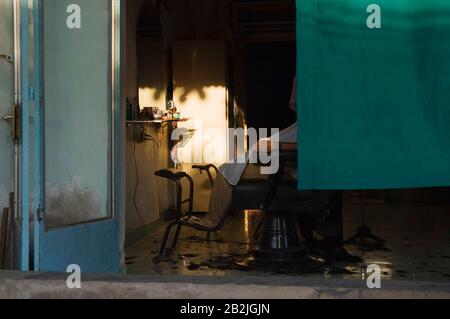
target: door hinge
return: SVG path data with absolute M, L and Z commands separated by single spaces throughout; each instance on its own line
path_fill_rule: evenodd
M 42 209 L 40 208 L 38 208 L 36 212 L 36 216 L 37 222 L 41 222 L 42 220 Z
M 20 109 L 17 105 L 13 105 L 12 116 L 12 127 L 11 136 L 14 142 L 18 142 L 20 138 L 20 134 L 21 128 L 20 129 L 21 118 L 21 114 Z
M 35 99 L 35 91 L 34 87 L 29 87 L 29 99 L 30 101 L 34 101 Z

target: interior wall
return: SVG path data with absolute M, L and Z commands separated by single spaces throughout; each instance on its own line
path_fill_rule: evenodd
M 155 107 L 164 108 L 166 103 L 166 91 L 168 82 L 165 64 L 165 52 L 162 40 L 140 36 L 137 40 L 138 42 L 138 73 L 139 103 L 141 107 Z
M 165 47 L 170 48 L 175 43 L 180 41 L 199 40 L 225 40 L 229 43 L 233 42 L 232 38 L 230 8 L 231 0 L 163 0 L 160 8 Z
M 137 30 L 137 26 L 140 9 L 142 5 L 147 0 L 134 0 L 132 1 L 126 1 L 126 34 L 125 38 L 126 44 L 126 93 L 127 97 L 137 97 L 138 92 L 137 77 L 137 35 L 136 37 Z
M 180 126 L 194 131 L 193 135 L 188 144 L 181 148 L 180 159 L 184 161 L 183 170 L 187 171 L 193 177 L 195 184 L 194 209 L 198 211 L 208 211 L 208 207 L 211 188 L 206 174 L 201 175 L 190 167 L 195 163 L 214 163 L 219 166 L 226 161 L 228 116 L 227 109 L 227 91 L 226 50 L 224 41 L 182 41 L 174 43 L 173 52 L 174 102 L 183 117 L 190 118 L 188 122 L 179 124 Z
M 154 137 L 156 142 L 150 140 L 140 143 L 136 138 L 141 130 L 140 126 L 131 125 L 127 127 L 126 150 L 126 225 L 127 231 L 135 230 L 159 220 L 162 212 L 171 206 L 171 188 L 168 183 L 154 176 L 154 172 L 159 169 L 169 167 L 167 128 L 162 130 L 160 126 L 144 125 L 146 133 Z M 139 98 L 140 107 L 155 106 L 165 107 L 165 91 L 166 75 L 162 70 L 164 55 L 162 43 L 155 43 L 148 39 L 137 38 L 137 26 L 141 8 L 146 0 L 126 1 L 127 9 L 126 46 L 127 98 Z
M 160 169 L 169 167 L 168 155 L 167 128 L 163 130 L 157 127 L 152 127 L 149 125 L 145 125 L 147 134 L 151 134 L 160 145 L 158 146 L 152 141 L 139 142 L 139 136 L 140 126 L 130 125 L 127 129 L 126 186 L 126 220 L 127 230 L 131 230 L 139 228 L 159 220 L 163 211 L 171 206 L 171 192 L 170 188 L 166 182 L 156 177 L 153 173 Z

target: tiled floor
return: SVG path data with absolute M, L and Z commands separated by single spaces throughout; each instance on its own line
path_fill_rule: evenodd
M 384 279 L 450 282 L 450 206 L 436 206 L 413 204 L 373 204 L 366 207 L 366 221 L 376 235 L 385 239 L 387 243 L 385 247 L 367 247 L 363 249 L 354 245 L 345 246 L 350 253 L 363 257 L 363 264 L 350 264 L 336 263 L 322 267 L 306 273 L 295 270 L 288 272 L 268 272 L 282 275 L 317 276 L 324 277 L 361 279 L 363 270 L 369 264 L 377 264 L 381 266 Z M 245 257 L 250 247 L 249 238 L 261 215 L 257 212 L 248 212 L 232 216 L 223 231 L 214 235 L 212 241 L 206 243 L 204 233 L 184 228 L 176 251 L 173 256 L 161 261 L 155 261 L 165 226 L 161 225 L 158 230 L 128 249 L 127 254 L 128 273 L 133 274 L 165 275 L 170 274 L 195 276 L 199 275 L 228 276 L 267 275 L 267 272 L 238 268 L 234 262 Z M 361 205 L 347 203 L 345 207 L 344 226 L 346 237 L 353 235 L 360 223 Z

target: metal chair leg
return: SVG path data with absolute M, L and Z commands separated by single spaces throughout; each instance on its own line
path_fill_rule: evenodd
M 188 213 L 189 217 L 191 217 L 193 212 L 194 191 L 194 183 L 192 178 L 188 175 L 186 177 L 187 181 L 188 179 L 189 185 L 189 196 L 188 200 L 189 204 Z
M 182 226 L 181 224 L 178 224 L 178 226 L 176 230 L 175 236 L 173 240 L 171 248 L 173 249 L 171 250 L 175 249 L 181 230 Z
M 178 224 L 178 222 L 174 222 L 170 224 L 169 224 L 166 229 L 161 246 L 159 255 L 162 257 L 165 255 L 165 249 L 172 227 Z M 179 226 L 181 226 L 180 224 Z

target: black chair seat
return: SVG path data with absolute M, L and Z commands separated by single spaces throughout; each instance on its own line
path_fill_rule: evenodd
M 187 173 L 183 171 L 171 168 L 165 168 L 167 169 L 162 169 L 155 172 L 155 175 L 161 177 L 171 179 L 181 179 L 187 176 Z
M 322 202 L 324 206 L 327 204 L 328 194 L 327 192 L 308 191 L 298 191 L 296 181 L 294 180 L 283 180 L 278 186 L 273 200 L 268 209 L 273 210 L 282 210 L 291 213 L 297 213 L 301 210 L 304 211 L 307 206 L 315 207 L 315 212 Z M 266 185 L 258 178 L 254 179 L 243 179 L 233 190 L 233 201 L 232 206 L 236 209 L 260 209 L 260 206 L 266 194 Z

